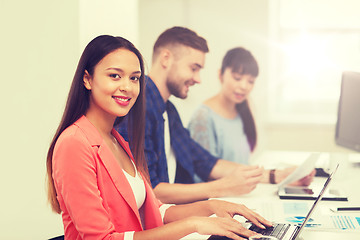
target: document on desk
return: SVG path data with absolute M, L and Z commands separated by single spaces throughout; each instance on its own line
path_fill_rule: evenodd
M 316 217 L 316 220 L 318 225 L 317 226 L 313 226 L 312 230 L 317 230 L 338 231 L 355 232 L 359 232 L 360 234 L 360 215 L 352 214 L 329 214 L 325 212 L 327 211 L 324 211 Z
M 330 215 L 320 213 L 322 214 L 317 214 L 310 219 L 309 220 L 305 227 L 309 230 L 322 231 L 337 231 L 360 232 L 360 217 L 349 215 Z M 285 217 L 286 222 L 296 224 L 296 223 L 301 224 L 304 218 L 300 213 L 295 215 Z
M 360 217 L 351 216 L 341 215 L 337 215 L 335 216 L 331 216 L 331 219 L 333 224 L 337 229 L 346 230 L 359 230 L 360 232 Z

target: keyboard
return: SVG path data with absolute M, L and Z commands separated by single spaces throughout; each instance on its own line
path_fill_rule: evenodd
M 270 227 L 268 227 L 265 229 L 260 228 L 254 225 L 253 225 L 248 229 L 261 234 L 265 236 L 271 236 L 275 237 L 280 240 L 282 239 L 289 228 L 290 226 L 290 224 L 274 224 L 274 226 Z

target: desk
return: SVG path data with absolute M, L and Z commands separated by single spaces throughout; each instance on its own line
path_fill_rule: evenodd
M 330 188 L 339 188 L 344 191 L 348 198 L 348 202 L 336 201 L 321 201 L 313 214 L 314 219 L 319 214 L 326 210 L 329 210 L 330 207 L 339 206 L 349 206 L 353 205 L 360 206 L 360 166 L 356 163 L 349 163 L 347 157 L 343 158 L 342 153 L 335 156 L 341 159 L 340 165 L 338 171 L 330 184 Z M 247 205 L 251 208 L 251 202 L 258 201 L 283 204 L 285 202 L 308 202 L 310 206 L 314 201 L 300 200 L 280 200 L 276 193 L 277 189 L 276 186 L 269 184 L 259 184 L 255 190 L 249 194 L 240 196 L 221 198 L 223 200 L 240 203 Z M 292 164 L 300 164 L 302 159 L 303 161 L 309 153 L 299 152 L 266 152 L 257 158 L 255 163 L 268 167 L 280 166 L 288 164 L 295 159 Z M 306 240 L 318 239 L 335 240 L 355 239 L 360 240 L 360 231 L 349 232 L 341 230 L 312 230 L 305 228 L 302 232 L 300 238 Z M 182 239 L 186 240 L 205 239 L 209 236 L 202 236 L 198 234 L 192 234 Z M 313 184 L 320 184 L 325 178 L 315 178 Z M 360 213 L 342 213 L 345 215 L 355 215 L 359 217 Z M 326 158 L 326 155 L 320 158 Z M 327 156 L 329 159 L 329 153 Z

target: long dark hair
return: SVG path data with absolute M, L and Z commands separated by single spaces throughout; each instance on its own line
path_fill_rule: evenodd
M 259 73 L 259 70 L 257 62 L 251 53 L 251 52 L 241 47 L 237 47 L 229 50 L 224 57 L 222 62 L 221 73 L 222 75 L 226 68 L 230 68 L 232 72 L 242 74 L 248 74 L 254 77 L 257 77 Z M 254 150 L 256 145 L 257 139 L 257 135 L 255 123 L 252 113 L 249 106 L 248 100 L 247 99 L 241 103 L 236 105 L 236 108 L 243 122 L 244 126 L 244 131 L 247 137 L 251 150 L 252 151 Z
M 65 109 L 60 123 L 50 145 L 47 155 L 47 162 L 46 160 L 47 170 L 48 198 L 53 210 L 59 214 L 61 210 L 56 196 L 56 192 L 52 175 L 52 163 L 53 153 L 56 142 L 63 131 L 85 114 L 89 107 L 89 102 L 90 91 L 84 87 L 83 78 L 85 70 L 91 75 L 93 75 L 95 66 L 108 54 L 120 48 L 126 49 L 132 52 L 138 57 L 141 71 L 140 84 L 140 90 L 139 95 L 134 105 L 128 114 L 129 121 L 134 123 L 130 125 L 128 130 L 133 136 L 129 143 L 134 157 L 137 168 L 147 177 L 148 175 L 144 152 L 145 106 L 145 86 L 144 67 L 142 55 L 132 43 L 121 37 L 115 37 L 106 35 L 102 35 L 95 38 L 86 46 L 80 59 L 76 70 L 68 96 Z M 115 124 L 119 123 L 123 118 L 117 118 Z

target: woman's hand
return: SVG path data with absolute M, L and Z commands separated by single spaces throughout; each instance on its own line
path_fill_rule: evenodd
M 234 219 L 226 217 L 190 217 L 189 220 L 195 227 L 195 231 L 200 234 L 205 235 L 214 235 L 225 236 L 232 239 L 239 240 L 249 238 L 250 236 L 259 235 L 258 233 L 254 232 L 243 227 L 242 224 Z M 241 236 L 247 237 L 243 239 Z
M 275 172 L 275 182 L 278 183 L 279 183 L 295 170 L 298 167 L 287 167 L 289 168 L 281 169 L 282 170 L 278 169 Z M 290 185 L 295 186 L 307 186 L 311 184 L 316 173 L 316 172 L 315 168 L 311 173 L 304 177 L 290 184 Z
M 265 226 L 272 226 L 272 223 L 261 216 L 255 212 L 251 210 L 244 205 L 242 204 L 238 204 L 220 200 L 208 200 L 209 203 L 211 211 L 219 217 L 223 217 L 231 219 L 236 215 L 240 215 L 244 217 L 260 228 L 265 228 Z

